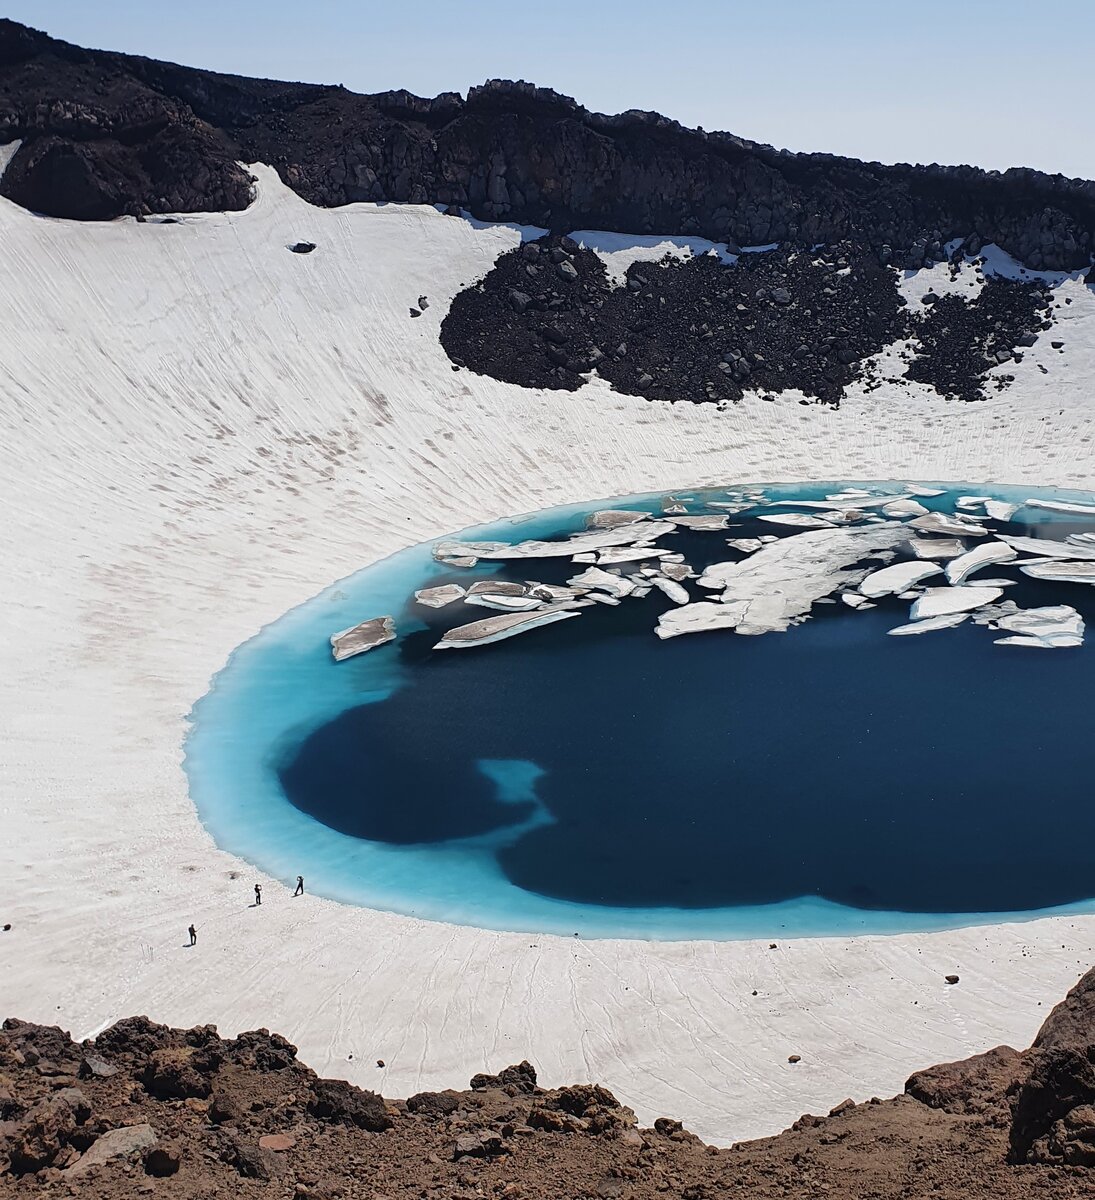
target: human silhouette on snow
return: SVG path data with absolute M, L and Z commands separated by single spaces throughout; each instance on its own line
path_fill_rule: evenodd
M 302 895 L 304 891 L 304 879 L 302 875 L 298 875 L 297 880 L 296 889 L 294 893 L 294 896 Z
M 195 927 L 192 923 L 188 929 L 191 947 L 195 945 L 197 940 L 197 932 Z
M 258 906 L 262 904 L 262 891 L 261 884 L 254 884 L 255 901 L 255 905 Z

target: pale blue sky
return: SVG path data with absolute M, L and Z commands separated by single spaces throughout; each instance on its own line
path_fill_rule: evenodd
M 1091 130 L 1095 0 L 553 0 L 530 4 L 514 0 L 325 0 L 97 0 L 7 0 L 3 14 L 79 44 L 122 50 L 234 73 L 344 84 L 357 92 L 403 87 L 424 95 L 466 88 L 490 77 L 524 78 L 569 94 L 596 110 L 656 109 L 679 120 L 798 150 L 827 150 L 881 161 L 970 162 L 993 168 L 1022 165 L 1095 178 L 1095 138 Z

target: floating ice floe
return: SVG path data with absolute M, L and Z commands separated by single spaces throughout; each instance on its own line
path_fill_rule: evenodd
M 465 596 L 465 603 L 505 612 L 527 612 L 544 607 L 544 601 L 534 596 L 526 595 L 511 595 L 484 592 Z
M 370 619 L 330 637 L 333 657 L 338 662 L 350 657 L 367 652 L 395 639 L 396 631 L 393 617 L 383 616 Z
M 776 500 L 768 502 L 771 507 L 787 507 L 829 510 L 834 508 L 857 509 L 881 508 L 910 498 L 907 494 L 899 493 L 884 495 L 871 495 L 867 493 L 856 495 L 845 493 L 840 501 L 836 501 L 832 498 L 827 498 L 823 501 L 795 500 Z
M 1058 582 L 1069 582 L 1087 584 L 1095 584 L 1095 562 L 1089 561 L 1072 562 L 1066 561 L 1048 561 L 1021 565 L 1019 570 L 1033 578 Z
M 1014 645 L 1047 648 L 1067 648 L 1082 645 L 1085 627 L 1083 619 L 1075 609 L 1066 605 L 1059 605 L 1019 610 L 1001 617 L 996 623 L 998 628 L 1017 635 L 994 640 L 996 645 Z
M 694 577 L 694 573 L 691 567 L 684 561 L 674 562 L 663 560 L 660 565 L 661 574 L 674 581 L 679 582 Z
M 894 636 L 914 635 L 954 627 L 964 622 L 969 616 L 969 612 L 961 612 L 940 615 L 910 622 L 890 629 L 887 633 Z
M 598 567 L 590 567 L 585 571 L 568 579 L 568 583 L 571 587 L 594 589 L 599 589 L 617 598 L 630 595 L 634 588 L 634 583 L 616 574 L 602 570 Z
M 672 518 L 672 525 L 680 527 L 700 531 L 727 529 L 728 521 L 728 516 L 721 514 L 704 515 L 682 516 Z
M 685 605 L 689 603 L 690 597 L 686 589 L 679 583 L 668 578 L 653 576 L 649 583 L 661 590 L 670 600 L 679 605 Z
M 1068 534 L 1064 540 L 1070 544 L 1088 547 L 1095 545 L 1095 533 L 1087 532 Z
M 595 561 L 598 565 L 615 564 L 641 561 L 648 559 L 659 559 L 670 553 L 670 551 L 654 547 L 622 547 L 602 550 L 597 552 Z M 585 561 L 584 554 L 580 560 Z
M 864 559 L 891 551 L 904 537 L 902 525 L 893 523 L 882 526 L 816 530 L 781 539 L 744 560 L 709 565 L 698 580 L 699 586 L 722 589 L 719 602 L 697 601 L 660 614 L 656 634 L 663 639 L 708 629 L 731 628 L 746 636 L 784 630 L 807 615 L 817 599 L 857 585 L 871 569 L 859 565 Z
M 1084 514 L 1090 515 L 1095 514 L 1095 505 L 1070 502 L 1035 499 L 1026 499 L 1025 507 L 1069 513 Z
M 960 586 L 929 588 L 913 603 L 909 615 L 913 621 L 938 616 L 969 611 L 994 602 L 1003 594 L 1002 589 L 997 587 Z
M 764 543 L 758 538 L 733 538 L 726 539 L 727 545 L 744 553 L 752 553 L 760 549 Z
M 1086 545 L 1075 542 L 1063 542 L 1046 539 L 1000 534 L 999 539 L 1019 551 L 1032 554 L 1045 559 L 1066 559 L 1095 561 L 1095 544 Z
M 1006 522 L 1011 520 L 1020 505 L 987 498 L 984 505 L 987 517 L 997 521 Z
M 485 593 L 509 596 L 525 596 L 529 590 L 529 585 L 511 581 L 492 579 L 486 579 L 473 582 L 466 591 L 469 596 Z
M 621 510 L 599 510 L 588 515 L 585 521 L 586 528 L 590 530 L 599 530 L 615 528 L 632 524 L 652 517 L 652 513 L 643 511 Z
M 930 488 L 923 485 L 908 484 L 906 489 L 911 495 L 926 498 L 933 498 L 945 494 L 945 489 Z
M 419 603 L 432 608 L 440 608 L 464 597 L 466 593 L 462 586 L 454 584 L 446 584 L 414 591 L 415 600 Z
M 497 561 L 525 558 L 570 557 L 576 554 L 609 547 L 626 545 L 639 541 L 647 542 L 674 531 L 675 527 L 670 521 L 644 521 L 630 522 L 622 527 L 576 534 L 569 538 L 553 541 L 530 540 L 517 543 L 443 541 L 434 546 L 433 556 L 446 562 L 456 556 L 463 555 L 482 560 Z
M 874 599 L 901 592 L 924 579 L 940 573 L 942 569 L 933 563 L 926 563 L 918 561 L 907 561 L 893 564 L 868 574 L 859 585 L 859 592 L 867 598 Z
M 857 593 L 846 592 L 841 594 L 840 600 L 849 607 L 855 609 L 862 609 L 876 607 L 864 595 Z
M 449 630 L 435 646 L 434 650 L 469 648 L 506 639 L 538 627 L 580 615 L 572 605 L 547 606 L 534 613 L 510 613 L 482 619 Z
M 895 500 L 884 505 L 881 510 L 884 515 L 894 517 L 926 515 L 930 511 L 915 499 L 909 498 Z
M 948 562 L 945 568 L 946 579 L 952 586 L 961 584 L 972 574 L 986 565 L 1012 562 L 1017 556 L 1017 551 L 1010 545 L 1000 542 L 989 542 L 980 545 Z
M 960 508 L 971 508 L 983 506 L 992 497 L 982 496 L 959 496 L 956 500 L 956 506 Z
M 564 585 L 545 584 L 529 580 L 526 585 L 530 594 L 546 601 L 553 602 L 575 599 L 582 594 L 582 590 Z
M 799 513 L 788 513 L 786 514 L 768 514 L 760 515 L 758 519 L 766 522 L 803 528 L 820 528 L 831 527 L 834 522 L 823 517 Z
M 672 504 L 663 508 L 662 512 L 665 516 L 687 514 L 687 508 L 681 504 Z
M 988 530 L 969 518 L 965 518 L 960 514 L 949 515 L 936 512 L 930 512 L 911 521 L 909 525 L 925 532 L 960 537 L 978 537 L 987 536 Z
M 939 538 L 922 538 L 914 535 L 909 538 L 908 544 L 917 558 L 925 560 L 940 560 L 958 557 L 966 551 L 965 543 L 957 539 Z

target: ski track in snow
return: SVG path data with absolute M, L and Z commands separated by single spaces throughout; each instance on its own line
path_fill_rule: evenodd
M 0 318 L 5 332 L 0 486 L 6 520 L 0 711 L 6 746 L 0 769 L 0 902 L 13 930 L 0 936 L 3 1012 L 89 1034 L 136 1012 L 179 1026 L 215 1021 L 226 1035 L 262 1025 L 288 1035 L 315 1069 L 401 1097 L 421 1089 L 465 1086 L 471 1074 L 529 1057 L 548 1086 L 591 1079 L 608 1085 L 647 1122 L 666 1113 L 718 1143 L 777 1132 L 803 1112 L 899 1091 L 912 1070 L 1005 1043 L 1027 1046 L 1048 1009 L 1093 960 L 1095 917 L 1065 917 L 923 935 L 783 941 L 651 943 L 478 931 L 290 896 L 293 881 L 271 881 L 211 842 L 189 800 L 181 761 L 187 714 L 236 645 L 331 582 L 397 549 L 500 517 L 569 502 L 718 483 L 909 478 L 1095 487 L 1095 296 L 1074 278 L 1061 284 L 1057 326 L 1008 370 L 1017 383 L 981 404 L 948 403 L 919 385 L 852 393 L 837 412 L 790 395 L 728 407 L 654 404 L 592 382 L 576 394 L 532 392 L 450 368 L 436 334 L 449 302 L 522 235 L 405 204 L 314 210 L 260 166 L 258 197 L 247 213 L 82 225 L 41 219 L 0 200 Z M 190 921 L 200 929 L 198 951 L 182 948 Z M 265 884 L 262 909 L 248 909 L 255 879 Z M 298 238 L 319 244 L 307 257 L 286 250 Z M 407 314 L 423 293 L 430 305 L 418 320 Z

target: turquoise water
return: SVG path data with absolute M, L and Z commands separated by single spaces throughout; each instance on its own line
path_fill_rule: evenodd
M 1090 708 L 1087 649 L 1047 652 L 994 647 L 987 631 L 970 626 L 904 640 L 883 635 L 906 618 L 905 603 L 857 614 L 833 605 L 787 633 L 748 639 L 721 631 L 660 642 L 652 631 L 667 601 L 658 593 L 488 647 L 431 655 L 437 631 L 491 614 L 457 604 L 435 611 L 413 604 L 412 591 L 435 583 L 488 577 L 551 579 L 541 559 L 455 570 L 432 561 L 432 544 L 409 548 L 326 589 L 239 647 L 193 711 L 185 763 L 197 812 L 218 843 L 286 882 L 303 873 L 310 891 L 347 903 L 479 927 L 601 937 L 669 939 L 809 936 L 936 929 L 1046 911 L 1089 911 L 1087 877 L 1095 893 L 1095 856 L 1079 837 L 1042 855 L 1022 825 L 1056 788 L 1065 820 L 1084 820 L 1090 757 L 1079 721 Z M 661 512 L 665 492 L 558 508 L 461 532 L 461 539 L 513 541 L 577 533 L 589 512 L 609 507 Z M 330 634 L 385 612 L 396 617 L 398 641 L 337 665 L 330 656 Z M 949 493 L 921 503 L 951 512 L 957 495 L 987 495 L 1013 503 L 1035 497 L 1095 502 L 1087 493 L 977 485 L 932 485 Z M 1006 528 L 1045 537 L 1095 528 L 1095 519 L 1026 508 Z M 756 532 L 742 513 L 727 533 L 676 535 L 658 544 L 715 560 L 732 558 L 723 539 Z M 896 484 L 833 482 L 763 487 L 768 499 L 818 499 L 845 487 L 900 492 Z M 889 862 L 913 834 L 880 814 L 892 802 L 917 811 L 924 866 Z M 1069 603 L 1083 610 L 1090 587 L 1026 583 L 1025 603 Z M 697 514 L 737 489 L 723 487 L 675 493 Z M 941 756 L 944 776 L 973 775 L 937 788 L 925 755 Z M 989 770 L 996 748 L 1014 754 L 1015 737 L 1038 744 Z M 822 712 L 871 713 L 835 723 Z M 996 818 L 1010 823 L 994 842 Z

